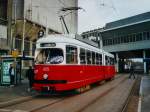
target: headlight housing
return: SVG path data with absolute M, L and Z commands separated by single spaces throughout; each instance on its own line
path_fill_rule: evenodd
M 43 79 L 48 79 L 48 74 L 44 74 L 43 77 Z

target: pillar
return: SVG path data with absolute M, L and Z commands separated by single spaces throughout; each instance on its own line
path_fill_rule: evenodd
M 116 53 L 116 65 L 115 63 L 116 72 L 119 72 L 119 60 L 118 53 Z
M 12 31 L 12 7 L 13 1 L 12 0 L 8 0 L 7 6 L 8 4 L 7 13 L 7 18 L 8 16 L 7 21 L 8 21 L 7 28 L 7 46 L 9 46 L 9 50 L 13 49 L 12 48 L 12 33 L 11 35 Z
M 33 55 L 32 52 L 33 48 L 32 50 L 33 46 L 33 43 L 30 39 L 30 48 L 29 55 L 32 56 Z
M 144 73 L 145 75 L 147 70 L 146 69 L 146 62 L 144 60 Z M 143 50 L 143 59 L 147 58 L 146 57 L 146 52 L 147 51 Z

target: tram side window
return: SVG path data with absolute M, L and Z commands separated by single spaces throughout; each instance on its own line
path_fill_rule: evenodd
M 80 64 L 86 64 L 86 54 L 85 49 L 82 49 L 81 47 L 80 52 Z
M 91 64 L 92 60 L 90 59 L 92 58 L 91 55 L 91 51 L 87 50 L 86 54 L 87 56 L 87 64 Z
M 102 54 L 98 54 L 98 57 L 99 65 L 102 65 Z
M 114 58 L 110 58 L 110 65 L 114 65 Z
M 95 64 L 95 52 L 92 52 L 92 64 Z
M 102 55 L 97 53 L 96 54 L 96 65 L 102 65 Z
M 66 63 L 69 64 L 77 64 L 78 63 L 77 58 L 77 47 L 69 45 L 67 45 L 66 48 Z
M 110 57 L 106 56 L 105 57 L 105 63 L 106 65 L 110 65 Z
M 96 53 L 96 65 L 99 65 L 99 55 L 100 54 Z

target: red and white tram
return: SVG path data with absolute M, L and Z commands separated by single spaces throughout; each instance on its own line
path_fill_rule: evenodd
M 45 89 L 50 90 L 61 91 L 72 90 L 84 87 L 91 84 L 96 82 L 113 78 L 115 74 L 114 60 L 114 56 L 113 55 L 102 50 L 82 42 L 74 38 L 68 37 L 64 35 L 49 35 L 48 37 L 42 38 L 37 41 L 35 55 L 35 63 L 34 72 L 35 74 L 33 88 L 38 91 L 41 91 Z

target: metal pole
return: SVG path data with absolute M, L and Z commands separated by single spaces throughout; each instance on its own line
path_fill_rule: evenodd
M 68 34 L 69 34 L 69 31 L 66 24 L 63 16 L 60 16 L 60 19 L 62 19 L 62 21 Z
M 48 36 L 48 29 L 47 20 L 47 16 L 45 17 L 46 19 L 46 36 Z
M 22 32 L 22 58 L 24 54 L 24 46 L 25 32 L 25 22 L 26 24 L 25 15 L 25 6 L 24 8 L 23 21 L 23 25 L 22 29 L 23 27 Z M 22 75 L 22 69 L 24 66 L 24 62 L 25 61 L 21 60 L 21 73 Z M 21 75 L 20 76 L 20 84 L 21 82 Z
M 24 49 L 24 45 L 25 33 L 25 23 L 26 21 L 24 17 L 23 22 L 23 26 L 22 39 L 22 54 L 23 56 Z
M 14 16 L 15 24 L 16 26 L 16 2 L 14 5 L 15 10 L 14 8 L 15 12 L 14 10 Z

